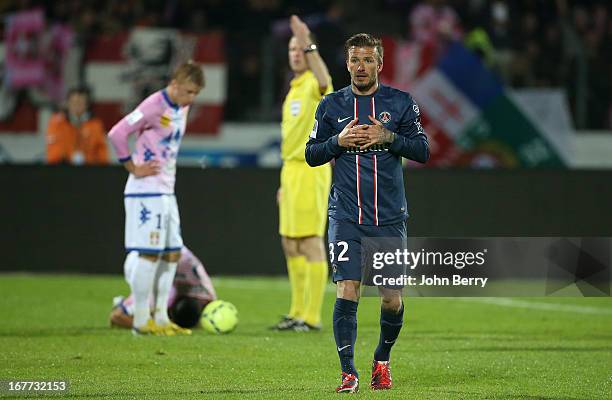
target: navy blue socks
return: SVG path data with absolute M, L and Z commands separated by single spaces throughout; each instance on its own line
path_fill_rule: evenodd
M 381 329 L 379 343 L 374 354 L 374 360 L 379 361 L 389 361 L 391 349 L 399 334 L 403 324 L 404 305 L 402 304 L 398 313 L 388 311 L 381 307 L 380 325 Z
M 357 314 L 358 302 L 337 298 L 334 309 L 333 318 L 333 327 L 336 344 L 341 366 L 343 372 L 350 374 L 358 375 L 354 365 L 354 347 L 357 335 Z

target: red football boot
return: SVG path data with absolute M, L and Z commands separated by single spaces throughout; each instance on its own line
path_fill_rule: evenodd
M 359 388 L 358 378 L 355 375 L 342 372 L 342 381 L 341 385 L 336 388 L 336 393 L 354 393 L 358 392 Z
M 374 390 L 381 390 L 390 389 L 392 386 L 392 377 L 391 375 L 389 361 L 373 361 L 372 373 L 371 382 L 371 388 Z

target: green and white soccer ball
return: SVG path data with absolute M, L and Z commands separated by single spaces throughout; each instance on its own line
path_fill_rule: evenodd
M 238 323 L 238 312 L 235 306 L 227 301 L 220 300 L 216 300 L 206 305 L 202 314 L 201 321 L 202 327 L 207 331 L 211 333 L 220 334 L 228 333 L 234 330 Z

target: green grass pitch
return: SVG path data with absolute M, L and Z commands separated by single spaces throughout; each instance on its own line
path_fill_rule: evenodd
M 65 276 L 0 274 L 0 297 L 2 316 L 0 327 L 0 379 L 36 380 L 51 379 L 69 379 L 71 387 L 66 397 L 94 399 L 158 398 L 163 399 L 256 398 L 266 399 L 337 398 L 334 389 L 339 382 L 339 366 L 330 322 L 334 296 L 331 284 L 324 306 L 324 330 L 319 333 L 272 332 L 266 328 L 287 310 L 289 288 L 286 280 L 277 278 L 221 278 L 214 280 L 219 297 L 235 304 L 240 314 L 240 324 L 235 332 L 221 337 L 198 331 L 191 337 L 133 337 L 129 331 L 109 329 L 107 319 L 112 296 L 127 293 L 127 286 L 120 276 Z M 362 299 L 359 311 L 359 328 L 356 349 L 356 364 L 361 374 L 361 391 L 357 398 L 424 399 L 612 399 L 612 298 L 525 298 L 501 299 L 407 298 L 404 329 L 392 353 L 392 368 L 395 386 L 391 391 L 373 392 L 368 388 L 371 358 L 378 339 L 378 299 Z

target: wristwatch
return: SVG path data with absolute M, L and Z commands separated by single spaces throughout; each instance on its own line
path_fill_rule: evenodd
M 313 43 L 303 49 L 304 53 L 308 53 L 311 52 L 316 51 L 318 50 L 317 45 Z

